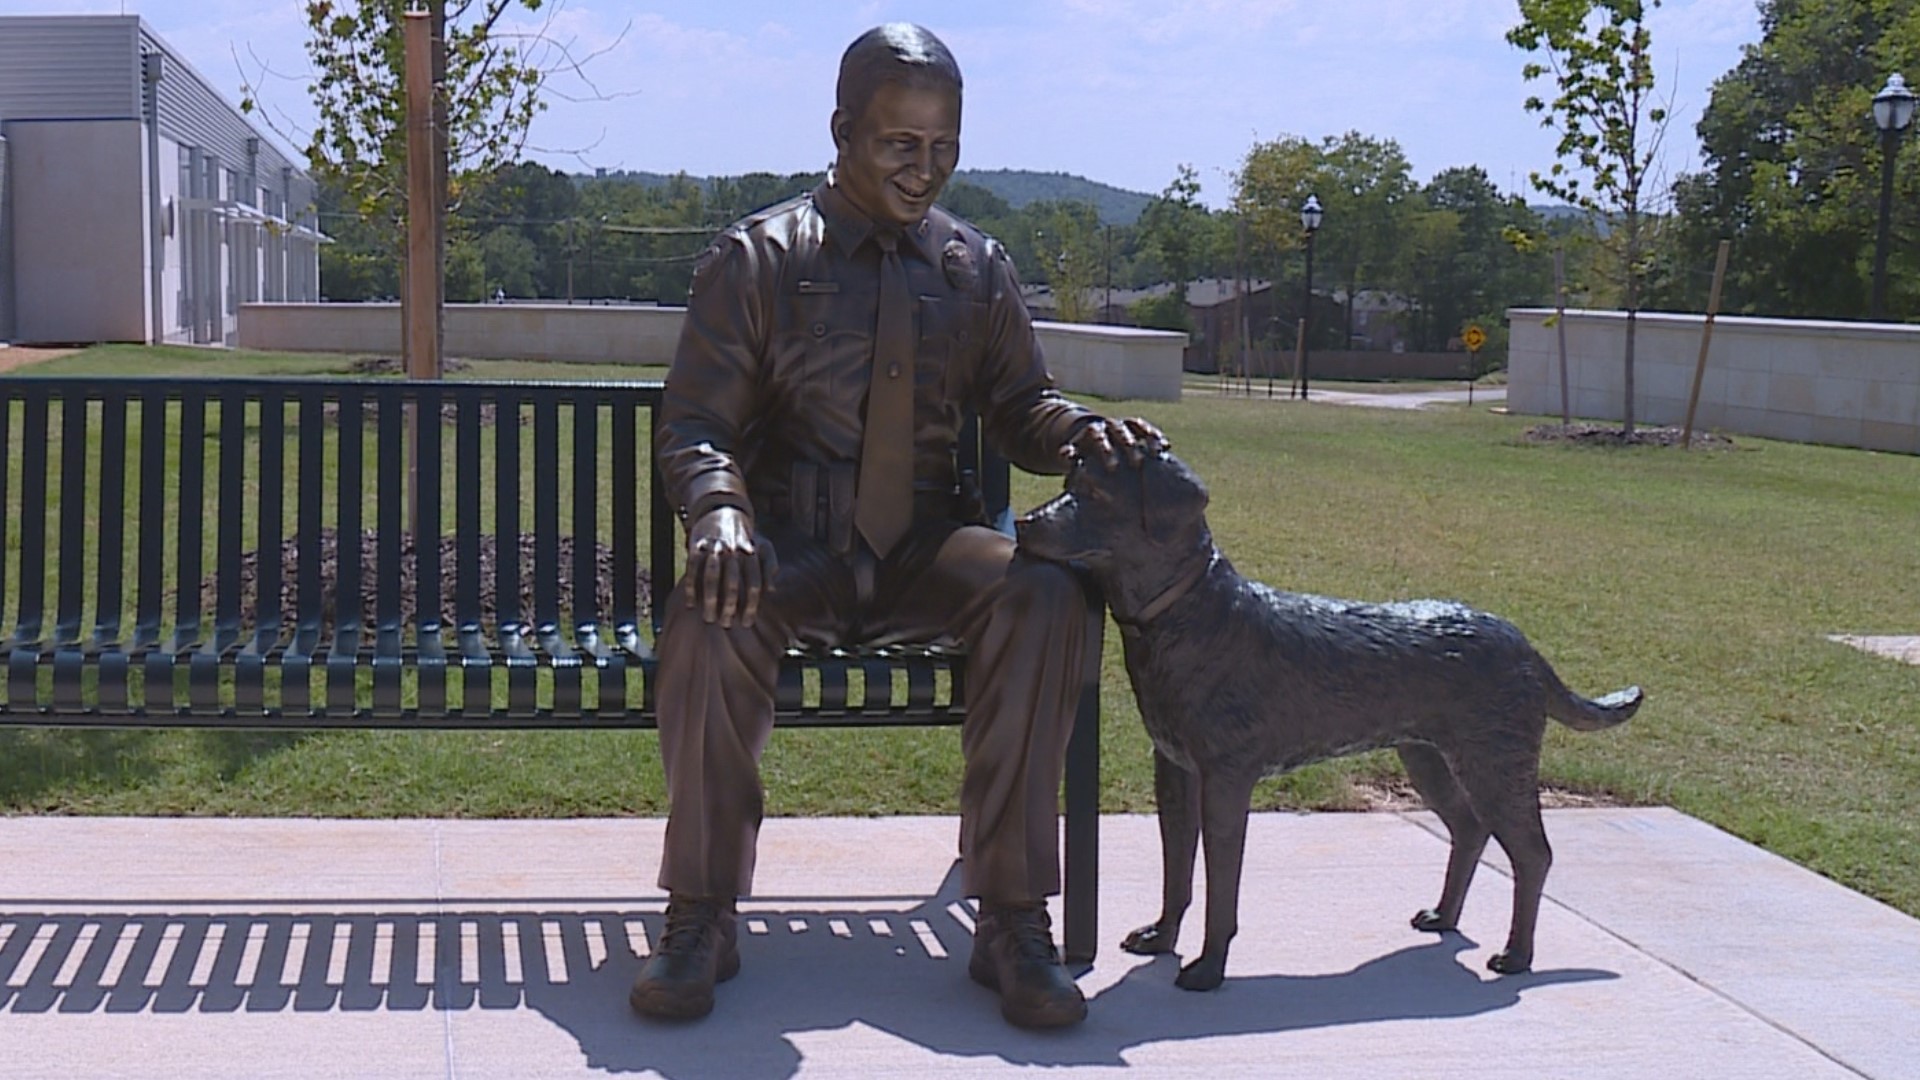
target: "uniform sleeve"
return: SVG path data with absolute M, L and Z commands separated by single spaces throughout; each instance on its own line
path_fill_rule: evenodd
M 1059 474 L 1067 466 L 1059 451 L 1085 426 L 1099 418 L 1094 413 L 1062 396 L 1052 382 L 1020 292 L 1011 261 L 1000 243 L 988 242 L 988 325 L 981 392 L 981 417 L 989 439 L 1011 462 L 1032 473 Z
M 766 302 L 760 283 L 764 262 L 743 234 L 732 231 L 719 239 L 694 274 L 686 316 L 666 382 L 654 449 L 671 503 L 691 522 L 715 507 L 730 506 L 752 513 L 745 478 L 736 454 L 755 404 L 755 390 L 766 330 Z

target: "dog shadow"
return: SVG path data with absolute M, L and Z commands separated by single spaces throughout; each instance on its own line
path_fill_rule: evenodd
M 718 988 L 716 1011 L 702 1022 L 670 1023 L 638 1019 L 630 1012 L 625 996 L 642 960 L 630 950 L 615 950 L 599 965 L 567 984 L 528 986 L 524 1003 L 576 1038 L 588 1066 L 611 1072 L 654 1071 L 673 1080 L 785 1080 L 798 1072 L 806 1057 L 806 1033 L 863 1027 L 870 1035 L 900 1039 L 943 1057 L 993 1059 L 1015 1066 L 1122 1066 L 1130 1050 L 1153 1044 L 1413 1019 L 1466 1018 L 1509 1008 L 1540 987 L 1618 978 L 1615 973 L 1581 968 L 1485 979 L 1459 960 L 1476 943 L 1458 933 L 1441 935 L 1335 974 L 1232 977 L 1215 993 L 1191 993 L 1175 988 L 1172 956 L 1140 962 L 1092 998 L 1087 1022 L 1059 1032 L 1028 1032 L 1003 1022 L 995 995 L 971 982 L 965 972 L 971 943 L 971 908 L 959 895 L 957 873 L 950 873 L 936 895 L 910 908 L 886 912 L 795 907 L 742 913 L 742 977 Z

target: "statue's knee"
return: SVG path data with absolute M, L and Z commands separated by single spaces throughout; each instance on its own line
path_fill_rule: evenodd
M 1071 571 L 1057 564 L 1041 562 L 1028 562 L 1015 567 L 1009 577 L 1009 591 L 1027 607 L 1063 619 L 1083 617 L 1087 607 L 1085 590 L 1077 576 Z

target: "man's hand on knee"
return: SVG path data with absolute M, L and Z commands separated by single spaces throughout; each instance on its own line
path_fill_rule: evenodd
M 724 628 L 753 626 L 763 591 L 770 588 L 779 566 L 772 542 L 754 532 L 749 516 L 738 508 L 723 506 L 712 509 L 689 525 L 685 599 L 689 607 L 700 606 L 706 623 L 718 623 Z
M 1107 470 L 1117 467 L 1123 453 L 1131 465 L 1139 466 L 1148 455 L 1170 448 L 1170 442 L 1157 426 L 1142 418 L 1112 419 L 1102 418 L 1082 427 L 1062 452 L 1089 462 L 1099 461 Z

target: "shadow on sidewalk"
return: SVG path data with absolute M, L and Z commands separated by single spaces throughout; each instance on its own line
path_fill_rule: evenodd
M 572 1035 L 589 1066 L 612 1072 L 655 1071 L 674 1080 L 786 1080 L 802 1066 L 804 1034 L 859 1026 L 942 1056 L 991 1059 L 1018 1065 L 1124 1065 L 1127 1051 L 1151 1044 L 1376 1022 L 1472 1016 L 1506 1008 L 1537 987 L 1616 978 L 1604 970 L 1566 970 L 1487 979 L 1458 961 L 1473 943 L 1460 935 L 1442 935 L 1333 975 L 1232 977 L 1211 995 L 1175 989 L 1172 957 L 1141 962 L 1093 997 L 1088 1022 L 1067 1032 L 1029 1033 L 1003 1023 L 995 996 L 966 977 L 974 908 L 959 896 L 957 866 L 932 896 L 819 902 L 766 898 L 746 905 L 741 917 L 742 977 L 721 987 L 714 1016 L 688 1025 L 639 1020 L 626 1005 L 627 990 L 664 918 L 657 910 L 586 910 L 559 899 L 463 910 L 457 901 L 383 901 L 364 909 L 335 901 L 274 901 L 272 913 L 0 913 L 0 1013 L 299 1013 L 531 1009 Z

